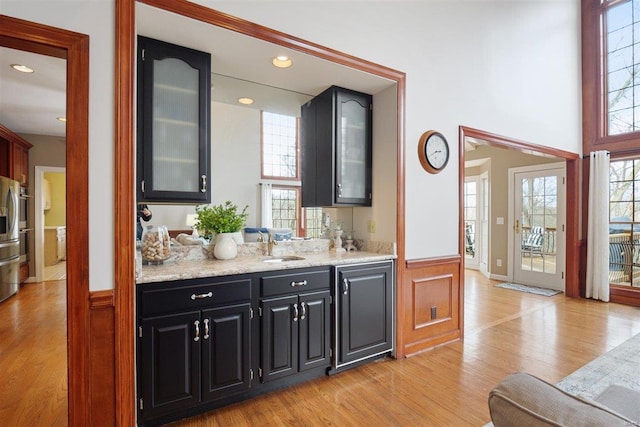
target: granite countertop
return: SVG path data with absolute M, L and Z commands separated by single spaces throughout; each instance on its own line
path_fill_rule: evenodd
M 278 262 L 263 262 L 270 257 L 262 255 L 243 255 L 231 260 L 203 259 L 193 260 L 170 260 L 160 265 L 143 265 L 140 275 L 136 279 L 137 284 L 178 280 L 248 273 L 273 271 L 320 266 L 330 266 L 371 262 L 395 259 L 395 255 L 362 251 L 338 253 L 333 251 L 328 252 L 296 254 L 305 258 L 301 260 Z

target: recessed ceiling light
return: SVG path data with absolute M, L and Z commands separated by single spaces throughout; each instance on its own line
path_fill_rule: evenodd
M 67 121 L 66 117 L 57 117 L 57 120 L 61 122 L 65 122 Z
M 33 73 L 34 71 L 33 69 L 27 66 L 19 64 L 12 64 L 9 66 L 15 70 L 20 72 L 27 73 Z
M 289 57 L 285 56 L 278 56 L 272 59 L 272 61 L 273 65 L 279 68 L 288 68 L 292 66 L 292 61 Z
M 254 103 L 254 100 L 250 98 L 246 97 L 243 97 L 238 99 L 238 102 L 245 105 L 250 105 Z

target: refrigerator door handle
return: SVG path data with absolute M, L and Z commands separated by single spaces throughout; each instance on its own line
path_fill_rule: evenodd
M 19 255 L 14 257 L 13 257 L 6 260 L 0 260 L 0 267 L 5 266 L 11 264 L 15 262 L 19 262 Z

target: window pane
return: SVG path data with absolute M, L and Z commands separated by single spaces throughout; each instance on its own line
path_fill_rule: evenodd
M 322 208 L 305 208 L 306 226 L 306 237 L 315 238 L 320 238 L 322 234 Z
M 272 215 L 274 228 L 291 228 L 295 236 L 297 227 L 297 222 L 298 190 L 293 188 L 274 187 L 272 189 Z
M 269 177 L 277 177 L 297 179 L 298 160 L 297 122 L 296 117 L 266 112 L 262 113 L 262 148 L 263 152 L 262 175 Z
M 604 13 L 606 34 L 605 35 L 607 67 L 605 74 L 606 80 L 607 122 L 609 135 L 616 135 L 640 130 L 640 88 L 636 88 L 640 83 L 640 1 L 634 0 L 618 4 L 612 7 L 608 7 Z

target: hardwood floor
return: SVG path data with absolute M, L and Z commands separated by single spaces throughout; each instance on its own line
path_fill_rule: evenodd
M 172 424 L 180 427 L 203 426 L 241 426 L 264 425 L 287 426 L 481 426 L 490 420 L 487 404 L 488 392 L 503 378 L 513 371 L 527 371 L 555 383 L 581 366 L 640 332 L 640 309 L 616 304 L 566 298 L 561 294 L 551 298 L 493 287 L 496 282 L 489 281 L 475 271 L 467 271 L 465 289 L 465 341 L 448 344 L 403 360 L 383 360 L 329 377 L 292 387 Z
M 44 267 L 44 276 L 43 281 L 49 281 L 66 280 L 66 261 L 61 261 L 53 265 Z
M 322 378 L 175 423 L 179 427 L 202 426 L 328 426 L 481 426 L 489 420 L 487 397 L 490 389 L 509 373 L 520 370 L 530 372 L 554 383 L 586 363 L 640 332 L 640 308 L 567 298 L 562 295 L 546 297 L 499 288 L 476 272 L 467 271 L 465 289 L 465 339 L 401 360 L 385 359 L 326 378 Z M 28 284 L 16 295 L 0 305 L 0 371 L 3 375 L 0 397 L 0 424 L 8 426 L 66 426 L 67 405 L 65 281 Z
M 17 294 L 0 304 L 0 371 L 2 375 L 0 390 L 0 424 L 4 426 L 67 426 L 67 390 L 66 281 L 51 281 L 47 282 L 25 284 Z

